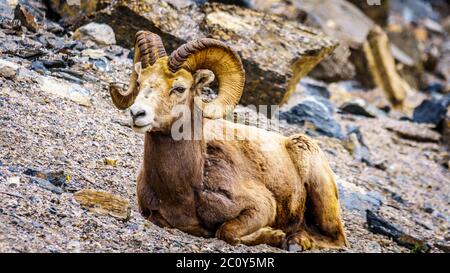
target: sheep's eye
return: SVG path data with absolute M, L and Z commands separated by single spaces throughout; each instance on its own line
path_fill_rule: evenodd
M 181 93 L 185 92 L 186 88 L 185 88 L 181 86 L 176 86 L 178 87 L 173 87 L 171 91 L 171 93 L 174 92 Z

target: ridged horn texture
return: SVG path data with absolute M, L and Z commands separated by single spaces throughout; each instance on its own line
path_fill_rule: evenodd
M 134 64 L 140 61 L 143 69 L 155 63 L 159 58 L 167 56 L 161 39 L 158 35 L 148 31 L 140 31 L 136 33 L 134 48 Z M 133 66 L 130 78 L 128 90 L 122 94 L 118 85 L 114 83 L 110 85 L 110 93 L 115 106 L 120 109 L 126 109 L 132 105 L 139 92 L 139 88 L 137 82 L 138 76 Z
M 200 98 L 196 98 L 196 104 L 203 112 L 203 116 L 213 119 L 221 118 L 231 112 L 238 103 L 243 91 L 245 79 L 245 73 L 239 55 L 226 44 L 218 40 L 208 38 L 204 38 L 189 42 L 181 46 L 170 55 L 168 64 L 170 72 L 175 72 L 182 68 L 194 73 L 197 69 L 207 69 L 212 71 L 215 75 L 218 81 L 219 86 L 218 97 L 214 100 L 207 103 L 203 102 Z

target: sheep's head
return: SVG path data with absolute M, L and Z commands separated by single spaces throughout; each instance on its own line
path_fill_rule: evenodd
M 205 38 L 186 43 L 173 52 L 169 57 L 166 53 L 160 37 L 153 33 L 146 31 L 139 31 L 136 35 L 135 46 L 134 65 L 128 89 L 125 93 L 120 92 L 116 84 L 110 85 L 110 91 L 113 102 L 119 109 L 130 109 L 131 121 L 134 130 L 141 133 L 156 131 L 169 132 L 172 124 L 179 116 L 173 112 L 174 106 L 181 105 L 188 107 L 196 107 L 202 111 L 204 117 L 212 119 L 221 118 L 231 111 L 238 102 L 242 94 L 244 83 L 244 71 L 239 56 L 227 45 L 217 40 Z M 203 102 L 199 95 L 202 88 L 214 80 L 214 75 L 218 79 L 219 89 L 217 98 L 210 102 Z

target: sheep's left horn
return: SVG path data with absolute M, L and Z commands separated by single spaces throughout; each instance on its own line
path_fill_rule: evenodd
M 134 46 L 134 58 L 133 65 L 140 61 L 143 69 L 152 65 L 160 58 L 167 56 L 161 39 L 158 35 L 148 31 L 138 31 L 136 35 Z M 137 83 L 138 76 L 133 66 L 128 89 L 123 95 L 116 83 L 110 84 L 110 93 L 115 106 L 120 109 L 126 109 L 132 105 L 139 92 L 138 81 Z
M 185 44 L 181 46 L 170 55 L 168 64 L 170 72 L 175 72 L 180 69 L 183 68 L 193 73 L 199 69 L 207 69 L 212 71 L 215 75 L 218 81 L 219 87 L 218 97 L 213 101 L 206 103 L 202 101 L 198 96 L 196 99 L 196 105 L 202 110 L 205 117 L 213 119 L 221 118 L 230 112 L 238 103 L 243 91 L 245 79 L 245 73 L 239 55 L 226 44 L 217 40 L 206 38 L 202 38 Z

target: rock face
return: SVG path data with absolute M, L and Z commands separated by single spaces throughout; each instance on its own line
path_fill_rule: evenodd
M 361 47 L 373 23 L 363 12 L 353 5 L 343 0 L 293 0 L 292 2 L 295 7 L 306 14 L 305 24 L 318 27 L 326 34 L 340 42 L 339 47 L 328 57 L 315 68 L 310 75 L 315 78 L 329 82 L 340 80 L 347 80 L 353 78 L 357 72 L 350 58 L 350 51 Z
M 19 68 L 20 67 L 16 64 L 2 59 L 0 59 L 0 77 L 9 78 L 9 79 L 15 77 Z
M 51 9 L 59 15 L 65 20 L 72 20 L 77 17 L 84 14 L 88 15 L 106 6 L 112 0 L 50 0 L 46 2 L 48 2 Z
M 109 26 L 105 24 L 100 24 L 93 22 L 79 28 L 74 32 L 73 39 L 79 40 L 85 42 L 91 41 L 101 46 L 105 46 L 112 45 L 116 43 L 115 35 L 113 29 Z
M 321 99 L 318 97 L 311 97 L 306 98 L 286 112 L 280 112 L 280 118 L 286 120 L 288 123 L 304 125 L 308 128 L 307 133 L 311 135 L 315 133 L 321 135 L 338 138 L 342 138 L 341 127 L 332 116 L 333 112 L 332 105 L 325 99 Z
M 213 38 L 228 42 L 241 56 L 246 73 L 246 88 L 240 103 L 247 105 L 274 105 L 284 103 L 294 90 L 300 78 L 306 75 L 321 59 L 332 51 L 336 45 L 333 41 L 312 29 L 295 22 L 288 21 L 277 15 L 271 15 L 231 5 L 206 4 L 201 6 L 193 5 L 172 5 L 165 1 L 150 0 L 145 2 L 135 1 L 117 1 L 107 8 L 93 14 L 91 20 L 108 24 L 114 29 L 118 44 L 131 47 L 136 32 L 144 28 L 160 35 L 169 53 L 185 42 L 195 39 L 205 37 Z
M 41 90 L 48 93 L 65 98 L 67 98 L 81 105 L 86 106 L 91 106 L 90 96 L 90 92 L 84 88 L 80 85 L 75 83 L 71 83 L 59 80 L 52 77 L 39 77 L 36 81 L 40 83 Z

